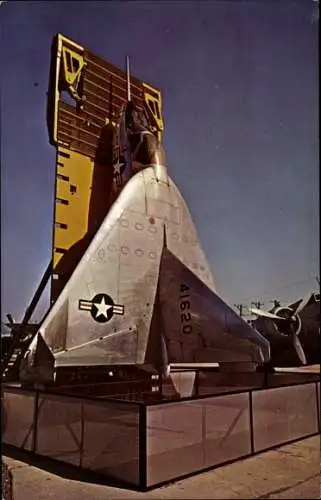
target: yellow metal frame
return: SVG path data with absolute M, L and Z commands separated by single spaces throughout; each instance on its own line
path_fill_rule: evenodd
M 156 133 L 159 140 L 162 141 L 162 134 L 164 129 L 164 125 L 162 115 L 162 99 L 160 91 L 152 87 L 146 83 L 142 82 L 143 87 L 144 91 L 144 98 L 147 110 L 149 115 L 152 119 L 154 132 Z
M 66 37 L 59 33 L 56 36 L 56 49 L 55 60 L 51 62 L 55 64 L 55 73 L 54 78 L 54 82 L 49 82 L 49 86 L 53 86 L 54 90 L 53 117 L 52 121 L 49 125 L 49 134 L 52 138 L 53 145 L 56 145 L 58 141 L 57 137 L 58 115 L 58 105 L 60 97 L 60 87 L 59 83 L 61 76 L 61 62 L 63 50 L 64 45 L 75 54 L 83 56 L 84 52 L 84 48 L 78 44 L 70 40 Z M 53 59 L 53 53 L 52 56 Z
M 90 189 L 92 184 L 93 168 L 93 161 L 88 157 L 79 153 L 70 150 L 58 145 L 57 150 L 56 193 L 55 202 L 53 252 L 53 267 L 54 271 L 63 255 L 68 250 L 76 243 L 84 237 L 88 229 L 88 216 L 90 200 Z
M 48 128 L 50 141 L 57 149 L 56 162 L 55 197 L 54 207 L 52 252 L 53 258 L 53 278 L 58 279 L 62 272 L 72 273 L 74 264 L 72 259 L 68 265 L 63 257 L 66 253 L 70 254 L 74 248 L 88 233 L 88 222 L 94 171 L 94 160 L 86 155 L 72 150 L 67 144 L 58 140 L 59 117 L 58 113 L 62 90 L 66 90 L 77 101 L 77 88 L 82 71 L 86 64 L 84 48 L 61 34 L 57 34 L 53 44 L 52 63 L 48 97 Z M 153 130 L 161 141 L 164 126 L 162 115 L 162 101 L 161 92 L 142 81 L 146 109 L 153 125 Z M 59 287 L 52 286 L 51 302 L 55 301 L 59 293 Z M 105 123 L 110 122 L 106 117 Z M 102 191 L 102 195 L 106 194 Z

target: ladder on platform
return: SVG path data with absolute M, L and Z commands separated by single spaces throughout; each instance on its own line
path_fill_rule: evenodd
M 51 260 L 35 293 L 31 302 L 26 311 L 22 321 L 20 324 L 15 324 L 10 314 L 7 315 L 12 333 L 12 343 L 8 351 L 1 361 L 1 377 L 3 381 L 15 381 L 19 379 L 19 370 L 21 361 L 38 330 L 41 323 L 37 324 L 30 324 L 29 321 L 44 290 L 51 275 L 52 269 L 52 262 Z
M 18 380 L 19 376 L 19 369 L 21 361 L 27 349 L 35 335 L 38 330 L 38 325 L 32 325 L 28 324 L 24 326 L 18 324 L 12 326 L 12 336 L 13 336 L 11 345 L 7 353 L 1 361 L 1 373 L 3 381 L 14 381 Z

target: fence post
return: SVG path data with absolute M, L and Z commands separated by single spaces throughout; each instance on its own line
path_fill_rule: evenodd
M 81 427 L 80 446 L 80 467 L 83 467 L 83 462 L 84 444 L 84 429 L 85 425 L 84 418 L 84 406 L 81 402 Z
M 36 453 L 37 440 L 38 420 L 38 413 L 39 393 L 40 392 L 36 391 L 34 406 L 34 423 L 33 427 L 34 427 L 33 431 L 32 448 L 32 452 Z
M 253 414 L 253 399 L 252 392 L 250 389 L 249 394 L 249 413 L 250 433 L 250 440 L 251 450 L 251 454 L 254 454 L 255 451 L 254 446 L 254 432 L 253 421 L 254 423 Z
M 139 407 L 139 488 L 143 490 L 147 490 L 147 408 L 143 403 Z
M 316 400 L 317 418 L 318 431 L 320 434 L 321 430 L 320 416 L 321 411 L 320 400 L 320 393 L 318 390 L 318 382 L 315 383 L 316 393 Z

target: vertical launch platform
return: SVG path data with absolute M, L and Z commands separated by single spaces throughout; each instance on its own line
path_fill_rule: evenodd
M 48 93 L 47 122 L 50 143 L 57 149 L 56 163 L 53 241 L 52 245 L 53 265 L 51 281 L 51 303 L 54 303 L 110 208 L 106 195 L 112 182 L 113 141 L 114 129 L 122 107 L 127 101 L 127 84 L 126 73 L 61 34 L 57 34 L 53 39 Z M 138 109 L 144 110 L 152 131 L 161 139 L 164 128 L 162 113 L 162 102 L 161 91 L 131 75 L 131 98 Z

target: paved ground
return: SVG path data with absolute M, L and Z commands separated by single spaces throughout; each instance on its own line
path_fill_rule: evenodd
M 12 469 L 14 480 L 14 500 L 48 500 L 52 499 L 77 500 L 102 500 L 118 498 L 135 499 L 141 498 L 150 499 L 250 499 L 254 498 L 259 499 L 320 499 L 320 436 L 316 436 L 228 465 L 145 493 L 140 493 L 93 482 L 93 478 L 88 479 L 83 472 L 76 473 L 65 465 L 49 463 L 40 458 L 30 460 L 29 456 L 23 453 L 13 458 L 9 456 L 8 450 L 2 450 L 8 455 L 3 458 Z

